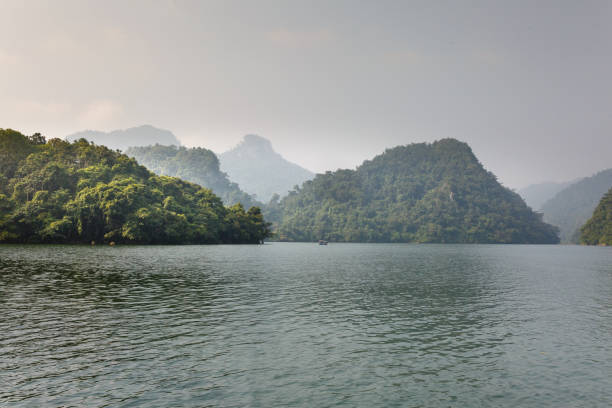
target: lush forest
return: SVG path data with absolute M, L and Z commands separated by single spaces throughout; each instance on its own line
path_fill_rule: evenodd
M 157 128 L 150 125 L 143 125 L 141 126 L 116 130 L 110 132 L 106 132 L 91 130 L 86 130 L 69 135 L 65 138 L 70 141 L 85 139 L 98 145 L 103 145 L 112 149 L 118 149 L 124 151 L 133 146 L 141 146 L 157 144 L 166 145 L 180 145 L 179 141 L 171 131 Z
M 587 245 L 603 245 L 612 246 L 612 187 L 603 197 L 594 211 L 592 216 L 581 229 L 581 233 L 580 242 Z
M 579 243 L 580 237 L 580 229 L 591 216 L 603 196 L 612 186 L 612 169 L 608 169 L 574 183 L 558 193 L 544 204 L 541 209 L 544 215 L 544 221 L 560 228 L 560 238 L 562 243 Z
M 203 148 L 191 148 L 156 145 L 140 147 L 133 147 L 125 151 L 127 155 L 135 158 L 138 162 L 157 174 L 180 178 L 210 189 L 223 200 L 226 205 L 240 203 L 247 209 L 254 206 L 262 206 L 253 197 L 241 190 L 237 184 L 230 181 L 225 173 L 220 171 L 218 158 L 213 151 Z
M 20 133 L 9 129 L 0 129 L 0 243 L 127 243 L 160 244 L 209 243 L 259 243 L 269 235 L 269 228 L 259 208 L 253 207 L 247 211 L 239 204 L 227 208 L 210 190 L 177 178 L 155 175 L 129 157 L 106 147 L 92 144 L 83 139 L 71 143 L 57 139 L 46 140 L 39 134 L 27 137 Z
M 281 155 L 274 151 L 269 140 L 256 135 L 246 135 L 243 141 L 234 148 L 219 155 L 221 170 L 227 173 L 230 179 L 238 183 L 244 191 L 255 196 L 258 200 L 266 202 L 272 199 L 275 195 L 284 196 L 297 185 L 301 185 L 305 181 L 314 177 L 313 173 L 299 166 L 284 159 Z
M 430 144 L 423 143 L 397 147 L 386 151 L 372 160 L 365 162 L 355 170 L 340 170 L 319 175 L 291 193 L 281 201 L 282 213 L 278 228 L 280 240 L 311 241 L 320 240 L 358 242 L 426 242 L 449 243 L 558 243 L 556 228 L 543 222 L 540 214 L 533 212 L 517 194 L 499 184 L 494 175 L 483 168 L 467 144 L 451 139 L 446 139 Z

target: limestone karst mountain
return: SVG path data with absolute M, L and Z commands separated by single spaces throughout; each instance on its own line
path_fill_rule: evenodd
M 518 193 L 532 209 L 537 211 L 541 209 L 542 205 L 558 193 L 572 184 L 580 180 L 580 179 L 564 182 L 547 182 L 530 185 L 517 191 Z
M 219 155 L 221 170 L 227 173 L 230 179 L 235 182 L 245 191 L 250 194 L 254 194 L 258 200 L 266 202 L 275 194 L 282 196 L 286 195 L 295 185 L 299 185 L 315 176 L 312 172 L 284 159 L 279 153 L 275 152 L 269 140 L 257 135 L 246 135 L 241 143 L 232 149 Z
M 152 146 L 132 147 L 125 151 L 127 155 L 133 157 L 141 164 L 158 175 L 165 175 L 180 178 L 210 189 L 223 200 L 224 204 L 229 205 L 240 203 L 247 209 L 253 206 L 262 206 L 253 197 L 241 190 L 239 186 L 229 180 L 227 174 L 220 171 L 218 158 L 213 151 L 201 147 L 191 148 L 171 146 L 154 145 Z
M 603 196 L 612 186 L 612 169 L 608 169 L 574 183 L 558 193 L 544 204 L 541 209 L 544 215 L 544 220 L 560 228 L 560 238 L 562 243 L 578 243 L 580 238 L 580 229 L 591 216 Z
M 104 243 L 169 244 L 259 243 L 268 236 L 268 227 L 259 209 L 254 207 L 247 211 L 240 205 L 228 207 L 210 190 L 177 178 L 155 175 L 127 155 L 80 139 L 72 143 L 58 139 L 47 140 L 39 134 L 27 136 L 10 129 L 0 129 L 0 222 L 0 243 Z
M 173 133 L 168 130 L 160 129 L 147 124 L 141 126 L 107 132 L 88 130 L 77 132 L 66 137 L 70 141 L 74 141 L 83 138 L 98 145 L 103 145 L 111 149 L 118 149 L 125 152 L 129 147 L 138 146 L 146 146 L 155 144 L 180 146 L 180 142 Z
M 359 242 L 426 242 L 449 243 L 558 243 L 556 228 L 543 222 L 540 215 L 526 205 L 519 195 L 501 185 L 493 174 L 484 169 L 467 144 L 451 139 L 444 139 L 431 144 L 423 143 L 393 148 L 365 162 L 355 170 L 340 170 L 318 175 L 284 198 L 281 203 L 282 215 L 277 231 L 281 239 L 300 241 L 313 241 L 317 240 Z
M 608 246 L 612 245 L 612 187 L 600 201 L 595 210 L 592 216 L 581 229 L 581 243 L 589 245 L 604 245 Z

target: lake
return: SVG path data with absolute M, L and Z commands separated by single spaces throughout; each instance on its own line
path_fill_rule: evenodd
M 347 244 L 273 243 L 259 246 L 0 246 L 0 406 L 5 407 L 246 407 L 517 407 L 612 407 L 612 248 L 565 246 Z

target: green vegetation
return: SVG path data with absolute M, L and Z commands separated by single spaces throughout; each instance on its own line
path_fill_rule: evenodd
M 612 246 L 612 187 L 603 197 L 594 211 L 592 216 L 581 229 L 581 235 L 580 239 L 581 243 L 588 245 L 603 245 Z
M 532 211 L 517 194 L 500 185 L 493 174 L 486 171 L 478 161 L 467 144 L 451 139 L 446 139 L 430 144 L 416 144 L 393 148 L 363 164 L 355 170 L 340 170 L 316 176 L 314 180 L 305 183 L 282 200 L 283 213 L 278 228 L 279 239 L 302 241 L 319 240 L 357 242 L 428 242 L 451 243 L 558 243 L 556 228 L 543 222 L 540 215 Z
M 213 151 L 203 148 L 194 148 L 188 149 L 184 147 L 154 145 L 143 147 L 133 147 L 125 151 L 127 155 L 135 158 L 138 162 L 157 174 L 175 177 L 198 184 L 211 190 L 216 194 L 220 196 L 224 203 L 231 205 L 240 203 L 247 209 L 254 206 L 262 206 L 254 198 L 242 191 L 236 183 L 230 182 L 226 174 L 220 171 L 218 158 Z
M 542 211 L 544 215 L 544 221 L 560 228 L 560 238 L 562 243 L 579 243 L 580 239 L 580 229 L 591 216 L 603 196 L 612 186 L 612 169 L 608 169 L 574 183 L 558 193 L 551 199 L 546 202 L 542 207 Z
M 89 143 L 83 139 L 71 143 L 57 139 L 47 140 L 38 134 L 28 137 L 9 129 L 0 129 L 0 243 L 77 243 L 102 242 L 160 244 L 209 243 L 259 243 L 270 234 L 259 208 L 253 207 L 247 211 L 239 204 L 227 208 L 210 190 L 176 178 L 154 175 L 131 158 L 116 151 Z

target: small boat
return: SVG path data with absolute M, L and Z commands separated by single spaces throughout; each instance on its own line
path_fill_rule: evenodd
M 328 243 L 328 241 L 323 240 L 319 240 L 318 243 L 320 245 L 327 245 Z

